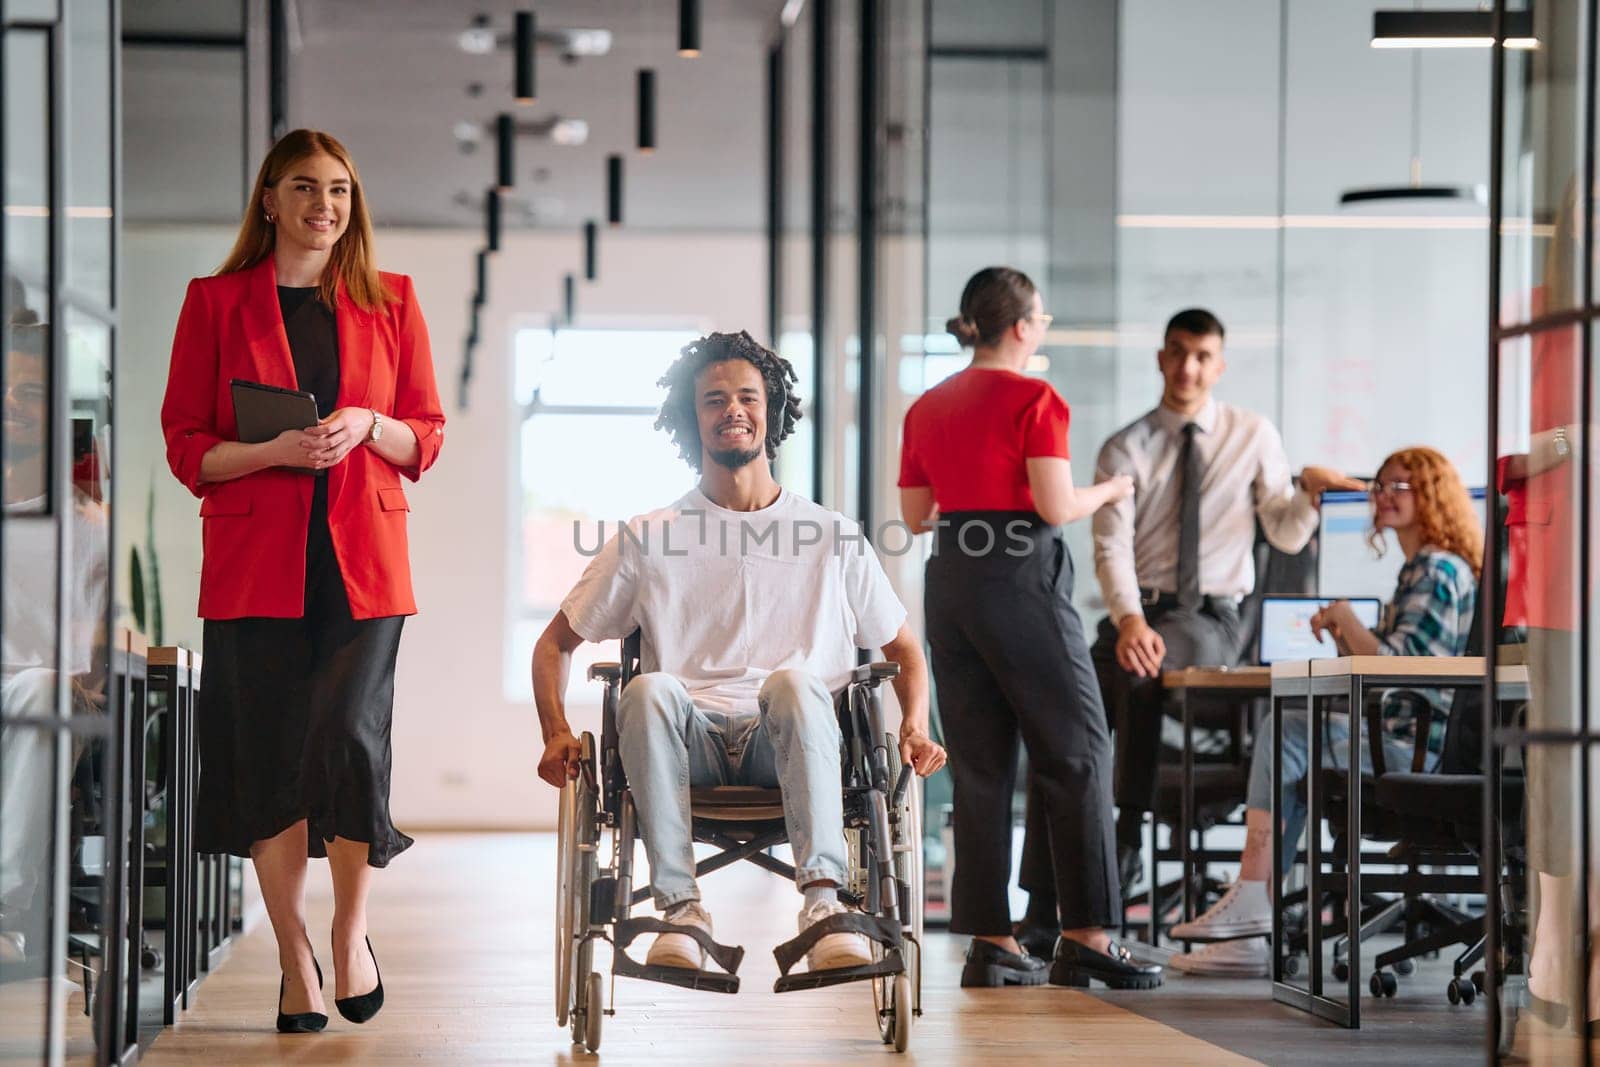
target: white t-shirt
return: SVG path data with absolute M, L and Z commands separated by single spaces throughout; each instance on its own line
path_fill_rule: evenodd
M 774 504 L 751 513 L 724 509 L 695 488 L 668 508 L 636 518 L 606 542 L 560 607 L 575 632 L 590 642 L 619 638 L 641 628 L 641 669 L 669 673 L 685 685 L 697 707 L 741 715 L 756 713 L 761 684 L 776 669 L 801 669 L 820 677 L 833 692 L 843 688 L 856 664 L 856 648 L 879 649 L 894 637 L 908 614 L 894 593 L 875 553 L 854 521 L 783 489 Z

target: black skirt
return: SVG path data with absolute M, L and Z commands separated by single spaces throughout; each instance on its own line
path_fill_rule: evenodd
M 327 523 L 327 478 L 317 477 L 308 528 L 304 617 L 296 619 L 256 618 L 204 622 L 204 674 L 196 712 L 200 768 L 195 818 L 196 848 L 202 852 L 249 856 L 252 843 L 275 836 L 301 819 L 308 820 L 308 856 L 326 857 L 325 842 L 336 837 L 369 844 L 368 864 L 380 868 L 413 843 L 391 823 L 389 808 L 394 671 L 404 616 L 353 621 Z

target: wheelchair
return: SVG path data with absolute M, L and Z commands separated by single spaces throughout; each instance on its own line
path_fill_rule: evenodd
M 652 898 L 651 887 L 633 888 L 633 867 L 637 823 L 618 748 L 617 707 L 623 687 L 639 673 L 640 635 L 636 632 L 623 643 L 622 662 L 593 664 L 587 677 L 604 683 L 602 735 L 598 747 L 592 732 L 582 733 L 579 775 L 561 791 L 556 886 L 555 1002 L 557 1026 L 570 1027 L 573 1043 L 592 1052 L 599 1050 L 604 1016 L 615 1014 L 615 978 L 621 976 L 722 993 L 737 993 L 744 948 L 718 944 L 701 931 L 672 926 L 655 917 L 631 917 L 631 908 Z M 921 1015 L 923 888 L 920 783 L 909 765 L 902 765 L 896 736 L 884 730 L 877 686 L 898 673 L 898 664 L 878 662 L 858 666 L 834 703 L 841 730 L 847 878 L 837 895 L 850 911 L 829 917 L 773 950 L 781 972 L 773 989 L 778 993 L 860 981 L 871 982 L 879 1037 L 901 1053 L 908 1047 L 913 1017 Z M 739 785 L 691 789 L 692 839 L 721 849 L 696 864 L 697 877 L 745 860 L 792 882 L 795 869 L 767 851 L 787 841 L 780 790 Z M 641 935 L 668 931 L 688 933 L 722 970 L 693 970 L 642 964 L 628 955 L 628 946 Z M 789 973 L 821 936 L 839 932 L 862 933 L 872 948 L 872 964 L 817 972 Z M 612 945 L 611 996 L 593 958 L 597 940 Z

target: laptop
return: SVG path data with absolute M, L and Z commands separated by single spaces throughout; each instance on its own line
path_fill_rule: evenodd
M 1324 659 L 1338 657 L 1339 651 L 1330 636 L 1319 640 L 1311 631 L 1310 620 L 1317 611 L 1338 599 L 1348 599 L 1359 621 L 1368 628 L 1377 627 L 1382 603 L 1375 597 L 1334 598 L 1270 595 L 1261 600 L 1261 618 L 1258 636 L 1258 662 L 1262 665 L 1269 665 L 1277 661 Z

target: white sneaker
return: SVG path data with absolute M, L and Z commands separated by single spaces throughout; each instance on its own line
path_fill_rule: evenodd
M 1177 941 L 1218 941 L 1270 935 L 1272 918 L 1271 904 L 1265 881 L 1235 881 L 1213 907 L 1194 920 L 1174 925 L 1168 935 Z
M 842 932 L 823 936 L 807 954 L 808 968 L 813 972 L 868 965 L 872 963 L 871 948 L 866 938 L 859 933 Z M 837 901 L 820 900 L 803 908 L 800 913 L 798 924 L 802 933 L 816 923 L 832 915 L 847 913 L 849 909 Z
M 1265 977 L 1269 974 L 1270 952 L 1266 938 L 1250 937 L 1212 943 L 1192 953 L 1172 955 L 1167 965 L 1170 969 L 1193 976 Z
M 705 952 L 700 943 L 690 935 L 675 933 L 659 933 L 646 955 L 646 965 L 672 967 L 693 970 L 704 970 Z M 690 900 L 678 904 L 668 909 L 663 918 L 670 924 L 697 928 L 710 935 L 712 931 L 712 919 L 698 901 Z

